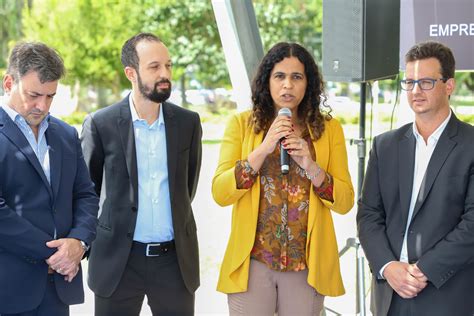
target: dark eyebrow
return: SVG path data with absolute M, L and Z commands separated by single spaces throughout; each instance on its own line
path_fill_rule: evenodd
M 292 72 L 291 75 L 300 75 L 304 76 L 304 74 L 299 72 Z M 281 71 L 276 71 L 278 72 L 274 72 L 274 76 L 276 74 L 285 74 L 285 75 L 287 74 Z
M 45 95 L 35 91 L 30 91 L 26 90 L 28 91 L 26 92 L 36 97 L 41 96 L 42 96 Z M 56 92 L 52 94 L 45 94 L 49 97 L 54 97 L 56 94 Z
M 157 64 L 157 65 L 161 65 L 161 62 L 157 61 L 153 61 L 149 63 L 148 66 L 151 66 Z M 172 61 L 171 60 L 167 60 L 169 61 L 165 62 L 165 64 L 169 64 L 171 63 L 172 65 Z

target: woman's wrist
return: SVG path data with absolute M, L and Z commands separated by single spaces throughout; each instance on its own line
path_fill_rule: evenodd
M 257 172 L 258 172 L 267 156 L 264 149 L 260 146 L 250 153 L 247 159 L 251 167 Z
M 310 181 L 314 181 L 313 180 L 318 178 L 318 177 L 322 172 L 323 171 L 321 167 L 315 162 L 314 162 L 310 168 L 304 169 L 305 175 Z

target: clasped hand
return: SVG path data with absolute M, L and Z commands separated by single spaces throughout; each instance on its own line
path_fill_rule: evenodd
M 63 238 L 61 239 L 53 240 L 46 243 L 49 248 L 57 248 L 57 251 L 50 257 L 46 259 L 46 263 L 54 270 L 64 276 L 66 281 L 71 282 L 77 274 L 79 270 L 79 265 L 82 258 L 84 254 L 84 250 L 81 245 L 80 241 L 74 238 Z
M 387 265 L 383 273 L 385 278 L 394 291 L 395 291 L 403 298 L 407 299 L 416 297 L 427 285 L 428 280 L 422 271 L 418 268 L 416 264 L 410 264 L 403 262 L 394 261 Z

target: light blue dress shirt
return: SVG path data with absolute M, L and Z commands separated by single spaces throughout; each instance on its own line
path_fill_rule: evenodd
M 38 139 L 36 139 L 33 131 L 24 118 L 18 113 L 7 105 L 1 105 L 1 106 L 12 120 L 18 127 L 27 140 L 36 156 L 40 164 L 49 183 L 51 183 L 50 178 L 50 168 L 49 149 L 45 135 L 45 133 L 49 125 L 49 114 L 45 118 L 39 125 L 38 134 Z
M 134 106 L 131 94 L 129 95 L 129 101 L 133 124 L 136 148 L 138 176 L 138 209 L 136 225 L 133 240 L 144 243 L 169 241 L 174 239 L 174 235 L 169 188 L 165 122 L 164 122 L 162 105 L 160 105 L 159 116 L 157 120 L 150 125 L 144 119 L 140 119 Z

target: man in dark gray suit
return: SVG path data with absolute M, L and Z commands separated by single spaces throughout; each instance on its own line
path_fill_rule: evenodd
M 426 42 L 413 46 L 406 55 L 406 79 L 401 81 L 402 88 L 407 91 L 408 102 L 415 114 L 415 122 L 376 137 L 371 151 L 357 216 L 359 237 L 373 273 L 372 308 L 374 315 L 474 315 L 474 127 L 458 120 L 450 109 L 449 100 L 455 88 L 455 60 L 450 48 L 435 42 Z
M 96 241 L 92 244 L 89 260 L 89 285 L 95 294 L 95 315 L 139 315 L 145 294 L 154 315 L 192 315 L 194 311 L 194 293 L 199 285 L 199 268 L 197 234 L 191 204 L 196 191 L 201 161 L 201 141 L 202 131 L 198 114 L 166 102 L 171 92 L 171 72 L 172 64 L 167 48 L 159 38 L 152 34 L 141 33 L 127 40 L 122 49 L 122 58 L 125 74 L 132 84 L 132 92 L 120 102 L 90 115 L 85 120 L 82 133 L 82 145 L 86 162 L 100 198 L 99 224 Z

